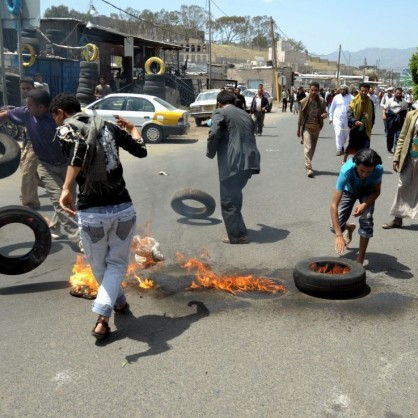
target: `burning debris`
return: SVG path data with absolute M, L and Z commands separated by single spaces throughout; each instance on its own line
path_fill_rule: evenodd
M 187 290 L 202 289 L 216 289 L 228 292 L 235 295 L 239 292 L 254 292 L 275 293 L 280 292 L 285 293 L 285 289 L 283 286 L 276 284 L 273 280 L 264 278 L 254 277 L 250 275 L 246 276 L 241 276 L 223 275 L 217 274 L 211 270 L 209 266 L 196 259 L 184 260 L 184 255 L 180 253 L 177 253 L 177 260 L 187 271 L 195 270 L 196 281 L 193 281 Z
M 310 264 L 309 269 L 314 272 L 326 274 L 345 274 L 349 272 L 350 270 L 349 266 L 344 265 L 337 263 L 314 263 Z
M 136 263 L 142 268 L 147 268 L 152 266 L 156 264 L 160 261 L 164 261 L 164 256 L 160 250 L 160 245 L 154 238 L 147 236 L 142 237 L 142 239 L 140 235 L 134 235 L 132 242 L 132 250 L 134 254 Z

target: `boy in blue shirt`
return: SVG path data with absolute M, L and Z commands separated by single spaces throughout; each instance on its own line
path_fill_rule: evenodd
M 373 221 L 374 203 L 380 194 L 383 169 L 381 157 L 372 149 L 362 149 L 357 152 L 352 159 L 346 162 L 342 167 L 337 181 L 336 190 L 333 196 L 330 209 L 332 224 L 332 228 L 336 235 L 335 244 L 335 249 L 338 254 L 342 254 L 346 246 L 351 242 L 352 234 L 357 225 L 347 223 L 351 214 L 359 219 L 359 233 L 360 237 L 359 250 L 356 260 L 358 263 L 363 264 L 369 239 L 373 236 Z M 360 204 L 355 207 L 353 206 L 358 199 Z

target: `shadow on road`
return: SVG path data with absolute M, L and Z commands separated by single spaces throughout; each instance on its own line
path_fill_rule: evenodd
M 187 225 L 206 226 L 214 225 L 222 223 L 221 219 L 214 218 L 196 219 L 192 219 L 184 217 L 178 219 L 177 222 L 183 224 Z
M 5 288 L 0 289 L 0 295 L 14 295 L 31 293 L 40 292 L 51 291 L 60 289 L 64 289 L 69 287 L 68 282 L 64 280 L 64 281 L 45 282 L 39 283 L 33 283 L 22 285 L 13 286 Z
M 187 306 L 196 306 L 196 313 L 181 317 L 177 317 L 173 318 L 165 316 L 155 315 L 146 315 L 135 318 L 131 312 L 127 315 L 115 315 L 114 321 L 117 331 L 112 333 L 109 342 L 111 342 L 127 338 L 146 343 L 149 347 L 147 351 L 137 353 L 126 356 L 126 360 L 130 363 L 135 362 L 143 357 L 157 355 L 167 351 L 171 348 L 167 341 L 174 339 L 183 333 L 195 322 L 210 315 L 209 311 L 203 303 L 199 301 L 190 301 Z
M 262 228 L 259 230 L 254 230 L 250 229 L 248 230 L 249 236 L 251 241 L 255 243 L 271 243 L 279 241 L 285 239 L 289 234 L 289 230 L 280 229 L 263 224 L 256 224 Z

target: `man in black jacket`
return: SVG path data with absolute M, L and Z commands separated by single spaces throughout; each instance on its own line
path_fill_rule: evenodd
M 207 157 L 214 158 L 217 154 L 220 185 L 221 209 L 228 236 L 223 239 L 223 243 L 238 244 L 246 244 L 250 242 L 247 230 L 241 212 L 243 198 L 242 191 L 252 175 L 260 173 L 260 154 L 257 148 L 254 132 L 254 123 L 246 112 L 234 106 L 235 100 L 234 94 L 223 90 L 217 95 L 218 109 L 212 114 L 212 126 L 209 134 L 207 146 Z
M 78 223 L 86 256 L 99 287 L 97 296 L 93 304 L 92 311 L 100 315 L 91 334 L 97 339 L 105 339 L 110 333 L 108 322 L 113 310 L 119 314 L 129 308 L 121 285 L 128 267 L 131 242 L 135 230 L 136 214 L 123 177 L 123 170 L 119 156 L 119 147 L 140 158 L 146 157 L 147 150 L 136 127 L 133 123 L 120 117 L 115 117 L 119 126 L 82 112 L 78 101 L 74 95 L 62 93 L 54 98 L 51 104 L 51 113 L 58 127 L 56 136 L 69 160 L 65 181 L 59 201 L 60 206 L 71 215 L 76 215 L 75 199 L 71 192 L 72 185 L 77 182 L 79 189 L 77 204 Z

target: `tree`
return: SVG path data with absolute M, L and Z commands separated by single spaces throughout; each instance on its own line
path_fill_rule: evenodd
M 215 20 L 214 24 L 214 28 L 220 35 L 223 42 L 228 43 L 239 40 L 244 35 L 246 24 L 246 18 L 241 16 L 224 16 Z
M 418 98 L 418 49 L 417 47 L 417 52 L 411 56 L 409 64 L 410 69 L 411 73 L 411 77 L 414 84 L 414 88 L 413 92 L 414 98 Z
M 44 18 L 50 18 L 71 17 L 70 11 L 69 11 L 68 7 L 64 6 L 65 5 L 61 5 L 59 6 L 51 6 L 50 8 L 46 9 L 44 14 Z

